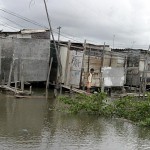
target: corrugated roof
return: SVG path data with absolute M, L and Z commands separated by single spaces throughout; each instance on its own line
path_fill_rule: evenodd
M 23 29 L 22 31 L 21 29 L 21 34 L 25 34 L 36 33 L 40 33 L 48 31 L 49 30 L 41 29 Z

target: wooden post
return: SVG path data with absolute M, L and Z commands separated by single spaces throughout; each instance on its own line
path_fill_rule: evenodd
M 68 43 L 68 47 L 67 56 L 66 64 L 65 73 L 65 82 L 64 80 L 65 85 L 68 85 L 69 84 L 69 80 L 70 72 L 67 71 L 70 70 L 70 66 L 69 62 L 70 58 L 70 51 L 71 43 L 69 39 Z
M 132 69 L 131 76 L 131 82 L 130 89 L 130 93 L 132 91 L 133 81 L 133 71 Z
M 52 28 L 50 18 L 48 12 L 46 1 L 47 0 L 44 0 L 45 9 L 46 11 L 47 19 L 49 24 L 49 28 L 53 41 L 56 52 L 57 62 L 58 60 L 58 64 L 60 76 L 61 79 L 62 73 L 62 67 L 60 57 L 57 46 L 56 47 L 56 43 L 54 37 Z
M 86 80 L 85 82 L 85 76 L 84 63 L 85 56 L 86 48 L 86 39 L 84 42 L 83 49 L 84 47 L 83 52 L 83 56 L 82 65 L 82 69 L 81 80 L 82 78 L 83 73 L 84 75 L 82 83 L 83 81 L 83 90 L 85 90 L 85 84 Z
M 140 54 L 139 57 L 139 63 L 138 70 L 139 82 L 139 98 L 142 91 L 141 88 L 142 81 L 142 77 L 139 69 L 140 65 Z
M 17 85 L 18 77 L 18 73 L 17 66 L 15 64 L 14 73 L 14 77 L 15 87 L 15 91 L 17 91 Z
M 88 57 L 88 67 L 87 71 L 89 74 L 90 66 L 90 58 L 91 48 L 89 46 Z
M 24 67 L 22 62 L 21 65 L 21 90 L 24 91 L 24 77 L 23 73 Z
M 147 77 L 148 63 L 148 50 L 144 57 L 144 61 L 145 59 L 144 64 L 144 77 L 143 90 L 143 99 L 145 99 L 146 88 L 147 82 Z
M 62 87 L 60 83 L 60 96 L 62 93 Z
M 112 52 L 111 54 L 109 67 L 111 67 L 112 63 Z
M 49 84 L 49 80 L 51 69 L 52 64 L 53 60 L 53 56 L 50 61 L 48 72 L 48 75 L 46 83 L 46 98 L 48 98 L 48 92 Z
M 7 86 L 9 86 L 10 88 L 11 80 L 12 72 L 14 64 L 15 59 L 13 57 L 13 60 L 11 64 L 10 69 L 8 81 Z
M 145 96 L 145 76 L 146 64 L 146 58 L 144 54 L 144 66 L 143 75 L 142 86 L 143 98 L 144 100 Z
M 125 90 L 124 85 L 126 84 L 127 72 L 127 62 L 128 56 L 126 54 L 124 62 L 124 71 L 125 69 L 124 74 L 124 82 L 123 89 L 123 93 L 125 93 Z
M 102 53 L 101 62 L 101 69 L 100 67 L 101 75 L 101 92 L 104 92 L 104 81 L 102 68 L 103 68 L 104 61 L 105 47 L 105 43 L 104 41 L 104 45 Z
M 57 48 L 53 33 L 53 32 L 50 19 L 48 12 L 46 1 L 47 0 L 44 0 L 45 9 L 46 11 L 47 19 L 49 24 L 49 28 L 53 41 L 56 52 L 56 56 L 58 64 L 59 72 L 59 78 L 61 82 L 62 74 L 62 67 L 61 62 L 60 55 L 58 51 L 58 48 Z M 48 77 L 47 81 L 49 84 L 49 74 Z M 47 89 L 47 85 L 46 88 L 46 94 L 48 94 Z M 48 67 L 50 68 L 49 71 L 50 73 L 51 67 Z
M 57 69 L 57 79 L 56 83 L 57 85 L 56 84 L 57 88 L 60 82 L 61 83 L 60 79 L 61 81 L 60 76 L 59 64 L 58 62 Z M 61 27 L 59 26 L 57 29 L 59 30 L 58 35 L 58 53 L 60 57 L 60 31 Z M 61 56 L 60 59 L 61 61 Z
M 30 96 L 32 93 L 32 86 L 31 85 L 29 90 L 30 92 Z

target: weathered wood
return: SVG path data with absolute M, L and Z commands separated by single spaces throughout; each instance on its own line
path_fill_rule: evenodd
M 48 72 L 47 80 L 46 85 L 46 89 L 48 89 L 49 85 L 49 80 L 51 69 L 52 64 L 53 60 L 53 56 L 50 61 Z
M 9 75 L 8 81 L 7 85 L 10 86 L 12 73 L 13 68 L 15 59 L 13 59 L 12 63 L 11 63 Z
M 52 64 L 53 60 L 53 56 L 50 61 L 48 72 L 48 74 L 46 84 L 46 97 L 48 97 L 48 92 L 49 84 L 49 80 L 51 69 Z
M 44 99 L 46 97 L 44 96 L 33 96 L 21 95 L 15 95 L 16 98 L 22 98 L 35 99 Z
M 84 46 L 83 53 L 83 57 L 82 64 L 82 68 L 81 72 L 82 70 L 81 74 L 80 85 L 82 81 L 82 75 L 83 77 L 83 82 L 82 85 L 83 83 L 82 87 L 84 91 L 85 89 L 85 75 L 83 76 L 84 73 L 85 72 L 84 67 L 85 56 L 86 46 L 86 39 L 84 42 L 83 48 Z
M 125 94 L 120 94 L 117 96 L 122 97 L 130 96 L 137 97 L 141 97 L 142 99 L 143 95 L 144 94 L 134 93 L 127 93 Z M 147 97 L 147 94 L 145 94 L 145 97 Z
M 73 88 L 68 87 L 70 86 L 62 85 L 62 87 L 66 89 L 71 90 L 74 92 L 81 94 L 87 94 L 87 92 L 79 89 Z
M 21 90 L 24 91 L 24 76 L 23 71 L 24 73 L 24 66 L 22 62 L 21 64 Z
M 66 64 L 68 64 L 65 70 L 65 74 L 66 78 L 65 79 L 64 84 L 67 85 L 69 84 L 70 72 L 70 66 L 71 66 L 69 62 L 70 60 L 70 56 L 69 58 L 70 54 L 70 49 L 71 43 L 72 42 L 68 41 L 68 46 L 67 57 Z
M 14 88 L 16 87 L 12 87 L 5 85 L 1 85 L 0 88 L 4 90 L 6 90 L 12 92 L 16 95 L 16 94 L 19 95 L 23 95 L 21 96 L 25 95 L 23 96 L 27 95 L 31 95 L 30 91 L 24 91 L 17 89 Z
M 101 92 L 104 92 L 104 81 L 102 69 L 104 62 L 105 48 L 105 43 L 104 41 L 104 45 L 102 53 L 101 62 L 100 70 L 101 76 L 100 82 L 101 88 Z
M 147 57 L 148 53 L 148 51 L 144 56 L 144 65 L 143 78 L 144 79 L 143 84 L 143 99 L 145 99 L 146 88 L 147 82 L 147 73 L 146 72 L 148 68 L 147 65 L 148 67 L 148 55 Z

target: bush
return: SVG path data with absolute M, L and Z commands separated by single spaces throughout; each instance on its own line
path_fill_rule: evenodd
M 59 97 L 59 101 L 60 100 L 66 104 L 70 106 L 69 107 L 70 112 L 74 113 L 78 113 L 82 111 L 84 111 L 90 113 L 94 113 L 101 114 L 102 112 L 102 108 L 105 104 L 104 99 L 105 101 L 106 95 L 105 93 L 98 93 L 96 94 L 91 95 L 79 94 L 75 95 L 74 97 L 64 96 Z

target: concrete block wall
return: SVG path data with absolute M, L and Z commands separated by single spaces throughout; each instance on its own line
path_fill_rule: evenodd
M 17 39 L 8 38 L 4 39 L 0 39 L 0 65 L 1 63 L 0 70 L 0 81 L 4 80 L 6 83 L 8 80 L 8 78 L 11 64 L 13 61 L 14 58 L 14 63 L 13 68 L 11 81 L 13 82 L 14 80 L 14 71 L 17 71 L 17 80 L 20 80 L 22 75 L 25 81 L 46 81 L 48 68 L 49 56 L 49 40 L 47 39 Z

